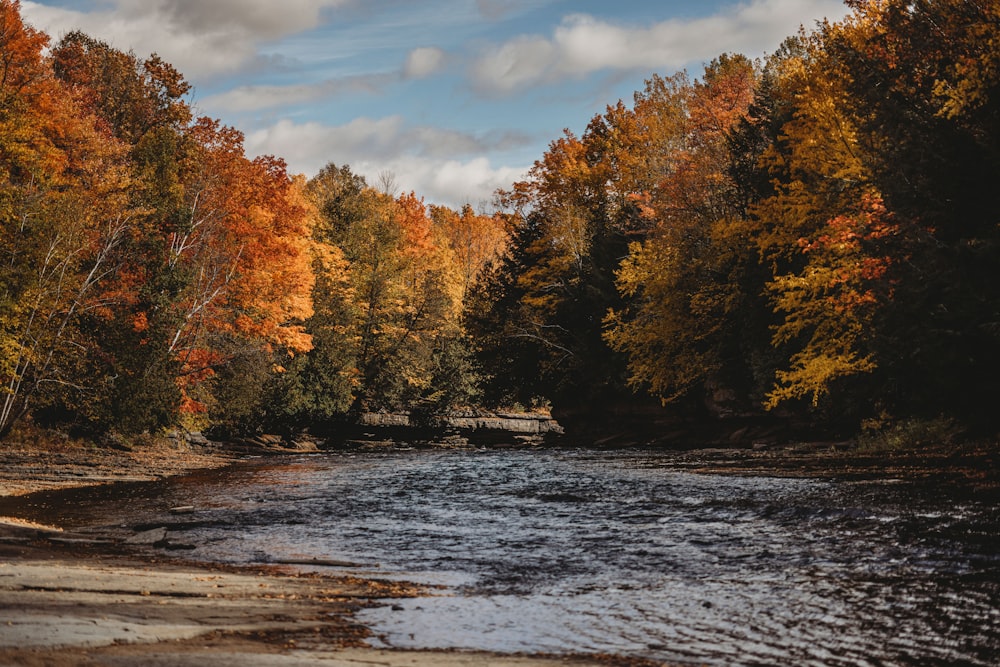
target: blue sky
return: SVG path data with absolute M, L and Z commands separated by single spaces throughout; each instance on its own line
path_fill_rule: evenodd
M 57 39 L 74 28 L 145 58 L 153 51 L 176 66 L 194 86 L 191 101 L 199 114 L 209 115 L 244 131 L 248 155 L 270 153 L 287 159 L 291 171 L 312 176 L 326 163 L 346 164 L 376 185 L 381 174 L 391 174 L 399 190 L 413 190 L 433 203 L 487 208 L 493 191 L 517 181 L 565 127 L 580 135 L 593 116 L 623 98 L 627 103 L 651 74 L 669 75 L 684 68 L 695 79 L 706 62 L 726 51 L 760 58 L 775 49 L 786 36 L 825 17 L 836 21 L 847 13 L 841 0 L 50 0 L 41 2 L 21 1 L 26 21 Z

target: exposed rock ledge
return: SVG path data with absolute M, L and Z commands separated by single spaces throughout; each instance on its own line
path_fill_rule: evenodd
M 363 413 L 359 420 L 360 425 L 382 427 L 422 428 L 427 426 L 464 431 L 498 431 L 514 434 L 537 435 L 553 434 L 558 435 L 563 433 L 563 428 L 549 415 L 541 413 L 488 413 L 464 411 L 444 415 L 434 416 L 427 420 L 414 419 L 411 413 L 404 412 L 396 413 Z

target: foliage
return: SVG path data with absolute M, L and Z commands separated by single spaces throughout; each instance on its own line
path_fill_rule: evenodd
M 285 375 L 276 386 L 276 400 L 284 406 L 282 419 L 289 424 L 326 424 L 350 412 L 436 407 L 442 411 L 470 401 L 476 393 L 476 374 L 461 323 L 462 305 L 468 283 L 498 251 L 505 235 L 492 219 L 474 215 L 468 208 L 460 214 L 443 207 L 428 208 L 413 192 L 393 197 L 368 185 L 364 178 L 352 173 L 349 167 L 330 164 L 308 183 L 307 193 L 319 216 L 314 229 L 314 314 L 305 322 L 314 346 L 309 353 L 292 360 Z
M 632 195 L 643 202 L 649 229 L 643 242 L 633 242 L 616 275 L 618 288 L 626 299 L 626 308 L 610 311 L 605 320 L 607 342 L 628 356 L 631 386 L 648 386 L 651 392 L 668 401 L 688 394 L 693 388 L 719 381 L 725 369 L 730 376 L 738 362 L 738 338 L 747 332 L 735 326 L 747 309 L 745 289 L 755 284 L 747 277 L 757 258 L 748 248 L 746 226 L 739 223 L 743 211 L 729 169 L 730 158 L 727 137 L 732 127 L 745 116 L 753 98 L 757 75 L 753 64 L 741 57 L 725 56 L 707 66 L 703 81 L 688 83 L 685 78 L 675 78 L 671 96 L 656 95 L 660 87 L 651 82 L 636 104 L 636 113 L 670 117 L 671 138 L 659 141 L 666 151 L 657 158 L 661 171 L 649 190 Z
M 329 165 L 312 178 L 290 175 L 279 157 L 247 158 L 239 131 L 193 113 L 184 76 L 155 55 L 143 60 L 75 31 L 51 46 L 47 36 L 22 22 L 17 0 L 0 0 L 0 437 L 23 419 L 129 434 L 185 423 L 228 435 L 329 424 L 355 411 L 404 409 L 429 413 L 471 404 L 600 407 L 644 389 L 663 402 L 711 403 L 732 396 L 716 413 L 771 411 L 824 425 L 895 424 L 872 436 L 882 448 L 904 439 L 924 445 L 947 434 L 935 424 L 995 431 L 993 398 L 1000 390 L 1000 200 L 994 183 L 1000 170 L 1000 0 L 848 0 L 849 17 L 790 37 L 762 63 L 729 53 L 710 61 L 698 78 L 652 75 L 630 105 L 618 100 L 592 119 L 581 135 L 568 131 L 552 142 L 524 179 L 497 194 L 497 214 L 425 204 L 420 195 L 374 188 L 348 167 Z
M 932 419 L 922 418 L 911 418 L 896 422 L 887 422 L 877 419 L 866 420 L 862 425 L 862 432 L 858 439 L 859 450 L 876 453 L 889 453 L 900 450 L 911 450 L 929 448 L 938 448 L 954 443 L 961 430 L 953 419 L 942 417 Z
M 740 56 L 724 55 L 708 65 L 701 80 L 690 82 L 685 74 L 651 78 L 630 109 L 620 102 L 592 121 L 582 138 L 569 133 L 552 144 L 526 181 L 500 195 L 517 223 L 510 257 L 485 274 L 470 313 L 484 365 L 506 370 L 494 395 L 516 400 L 576 383 L 575 369 L 588 368 L 586 377 L 615 378 L 595 371 L 597 357 L 581 343 L 595 329 L 594 314 L 606 310 L 604 338 L 627 361 L 629 384 L 667 400 L 715 395 L 721 387 L 742 398 L 738 410 L 761 408 L 846 427 L 881 411 L 921 419 L 945 410 L 969 424 L 995 428 L 988 400 L 1000 386 L 1000 295 L 993 274 L 998 263 L 1000 204 L 992 183 L 1000 169 L 996 92 L 1000 87 L 997 41 L 1000 6 L 995 0 L 851 0 L 848 18 L 791 37 L 759 67 Z M 614 271 L 618 296 L 607 295 L 596 270 Z M 622 249 L 610 263 L 594 262 L 608 248 Z M 584 302 L 592 318 L 566 317 Z M 580 298 L 585 291 L 602 296 L 595 302 Z
M 39 415 L 127 432 L 151 429 L 177 422 L 182 412 L 202 413 L 215 401 L 206 382 L 247 347 L 267 350 L 264 374 L 274 373 L 273 353 L 306 351 L 311 343 L 300 322 L 311 314 L 310 231 L 313 213 L 301 194 L 303 184 L 289 178 L 280 159 L 244 157 L 241 134 L 210 119 L 194 118 L 182 98 L 189 88 L 177 71 L 155 56 L 143 62 L 79 33 L 70 33 L 45 55 L 46 37 L 22 23 L 17 2 L 0 2 L 0 46 L 4 71 L 0 81 L 0 173 L 5 181 L 0 201 L 0 252 L 3 258 L 3 291 L 0 295 L 0 379 L 3 383 L 0 434 L 36 405 Z

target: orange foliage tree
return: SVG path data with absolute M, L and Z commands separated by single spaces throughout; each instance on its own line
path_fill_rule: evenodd
M 6 431 L 34 402 L 68 418 L 86 419 L 127 430 L 141 430 L 175 421 L 178 407 L 201 411 L 216 402 L 211 395 L 221 387 L 216 372 L 249 350 L 264 354 L 267 374 L 280 369 L 282 359 L 311 347 L 302 323 L 312 312 L 311 226 L 316 213 L 303 195 L 304 181 L 290 178 L 282 161 L 272 158 L 247 159 L 239 132 L 208 119 L 193 120 L 183 97 L 189 87 L 177 71 L 155 56 L 143 62 L 79 33 L 70 33 L 46 55 L 47 36 L 22 23 L 19 3 L 3 0 L 0 10 L 0 166 L 5 183 L 0 200 L 0 248 L 3 278 L 0 296 L 0 379 L 3 383 L 0 431 Z
M 17 2 L 2 1 L 0 5 L 0 175 L 5 184 L 0 199 L 0 252 L 2 256 L 0 309 L 0 434 L 6 432 L 48 388 L 81 387 L 87 380 L 74 374 L 74 355 L 91 344 L 77 326 L 81 316 L 104 307 L 100 288 L 116 270 L 120 259 L 118 251 L 140 211 L 131 208 L 126 193 L 131 184 L 123 146 L 99 132 L 94 118 L 78 107 L 53 76 L 42 54 L 48 38 L 22 23 Z

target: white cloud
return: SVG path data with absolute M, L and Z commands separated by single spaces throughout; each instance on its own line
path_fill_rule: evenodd
M 394 175 L 400 192 L 414 192 L 423 197 L 430 203 L 444 205 L 457 209 L 467 203 L 478 209 L 481 204 L 490 204 L 497 189 L 509 189 L 512 183 L 525 177 L 529 168 L 495 167 L 486 157 L 478 157 L 466 160 L 449 160 L 425 158 L 410 156 L 401 156 L 392 160 L 378 163 L 363 161 L 352 163 L 352 170 L 365 175 L 370 183 L 375 183 L 377 174 L 387 170 Z
M 549 38 L 538 36 L 522 36 L 490 49 L 472 64 L 469 73 L 475 87 L 485 93 L 502 94 L 567 78 L 579 77 L 599 70 L 677 70 L 689 63 L 707 61 L 724 52 L 738 52 L 753 57 L 764 55 L 805 23 L 809 28 L 816 17 L 842 18 L 848 11 L 840 0 L 753 0 L 732 9 L 709 17 L 685 20 L 669 20 L 643 27 L 621 26 L 580 14 L 566 16 Z
M 313 175 L 330 162 L 350 165 L 354 172 L 366 176 L 370 183 L 376 183 L 379 174 L 386 171 L 393 173 L 401 191 L 415 191 L 431 202 L 457 207 L 463 204 L 489 201 L 497 188 L 508 187 L 526 173 L 528 167 L 494 167 L 486 157 L 472 157 L 491 147 L 503 147 L 517 142 L 519 138 L 502 135 L 481 138 L 449 130 L 429 127 L 409 128 L 398 115 L 379 119 L 361 118 L 341 126 L 331 126 L 314 122 L 298 124 L 285 120 L 246 136 L 246 150 L 249 155 L 280 154 L 288 163 L 291 171 Z
M 408 79 L 416 79 L 425 78 L 435 73 L 441 69 L 445 63 L 446 59 L 446 55 L 444 51 L 435 47 L 421 47 L 411 51 L 408 56 L 403 71 L 404 77 Z
M 362 75 L 325 80 L 317 83 L 309 83 L 282 85 L 251 85 L 239 87 L 205 98 L 198 105 L 214 112 L 233 112 L 238 113 L 280 107 L 287 107 L 320 100 L 341 93 L 360 93 L 377 94 L 383 91 L 385 85 L 398 79 L 398 75 L 393 73 Z
M 321 25 L 323 10 L 345 4 L 348 0 L 186 0 L 114 0 L 109 9 L 91 12 L 81 12 L 59 7 L 48 6 L 26 0 L 21 7 L 27 21 L 56 39 L 73 30 L 81 30 L 122 50 L 133 50 L 142 57 L 155 52 L 190 77 L 223 74 L 239 70 L 257 60 L 257 47 L 260 43 L 294 34 Z

